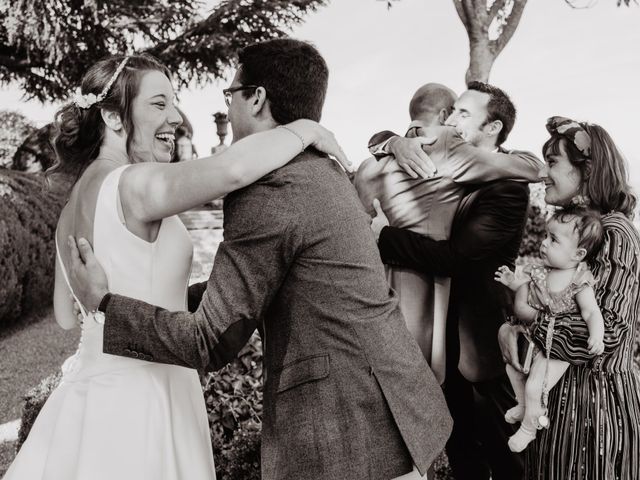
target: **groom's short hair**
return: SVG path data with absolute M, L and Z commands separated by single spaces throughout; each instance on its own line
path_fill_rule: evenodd
M 490 98 L 487 107 L 487 117 L 485 121 L 485 125 L 496 120 L 500 120 L 503 126 L 497 137 L 496 146 L 502 145 L 506 140 L 514 125 L 516 117 L 516 108 L 509 96 L 501 89 L 493 85 L 478 81 L 472 81 L 467 85 L 468 90 L 473 90 L 487 94 Z
M 239 53 L 239 79 L 242 84 L 260 86 L 265 89 L 272 117 L 278 124 L 285 124 L 303 118 L 319 121 L 320 120 L 328 82 L 328 68 L 325 61 L 316 48 L 309 43 L 292 39 L 275 39 L 247 46 Z M 252 92 L 241 92 L 247 97 Z

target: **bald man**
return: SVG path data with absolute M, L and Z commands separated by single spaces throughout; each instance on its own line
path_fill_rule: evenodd
M 408 173 L 389 155 L 399 137 L 388 131 L 374 135 L 370 142 L 370 151 L 375 156 L 363 161 L 353 180 L 361 201 L 369 213 L 374 216 L 373 200 L 377 198 L 391 226 L 408 229 L 436 240 L 449 239 L 453 217 L 464 194 L 466 185 L 483 183 L 500 179 L 512 179 L 524 181 L 537 181 L 541 163 L 533 154 L 526 152 L 503 153 L 481 146 L 475 146 L 464 141 L 454 128 L 442 126 L 452 112 L 457 95 L 446 86 L 430 82 L 417 90 L 410 101 L 409 112 L 412 121 L 406 135 L 414 145 L 420 145 L 425 150 L 416 149 L 413 171 L 424 173 L 422 179 Z M 440 383 L 445 381 L 445 339 L 450 283 L 449 277 L 440 277 L 389 264 L 387 271 L 389 284 L 398 293 L 401 310 L 409 330 L 413 335 Z M 420 157 L 431 161 L 436 172 L 425 172 L 420 169 Z

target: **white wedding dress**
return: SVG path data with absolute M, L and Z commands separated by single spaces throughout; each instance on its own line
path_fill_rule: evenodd
M 40 479 L 63 480 L 210 480 L 215 478 L 211 441 L 201 385 L 196 370 L 106 354 L 102 352 L 103 327 L 90 318 L 85 318 L 78 351 L 64 363 L 61 383 L 52 393 L 39 414 L 28 437 L 6 475 L 4 480 L 31 480 Z M 155 242 L 148 242 L 132 234 L 122 222 L 119 212 L 118 182 L 126 165 L 108 173 L 98 193 L 94 224 L 94 251 L 107 275 L 110 291 L 145 301 L 170 310 L 186 310 L 186 295 L 192 255 L 192 245 L 186 229 L 176 216 L 163 219 Z

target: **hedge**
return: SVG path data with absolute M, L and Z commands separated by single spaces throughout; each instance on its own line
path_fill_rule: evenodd
M 262 404 L 263 396 L 262 379 L 263 375 L 262 346 L 259 336 L 254 335 L 235 360 L 224 368 L 205 377 L 203 387 L 210 426 L 217 477 L 223 479 L 260 480 L 260 435 L 262 423 Z
M 46 187 L 42 174 L 33 174 L 0 169 L 0 328 L 17 321 L 30 311 L 42 309 L 52 304 L 55 264 L 55 249 L 53 240 L 58 218 L 63 204 L 63 194 L 50 192 Z

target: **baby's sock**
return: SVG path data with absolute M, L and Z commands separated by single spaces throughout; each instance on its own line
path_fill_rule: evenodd
M 536 438 L 536 428 L 531 429 L 523 425 L 521 425 L 517 432 L 509 438 L 508 443 L 509 448 L 513 452 L 522 452 L 528 445 L 532 441 Z
M 525 411 L 525 407 L 521 403 L 507 410 L 504 416 L 506 422 L 510 424 L 514 424 L 522 421 L 524 417 Z

